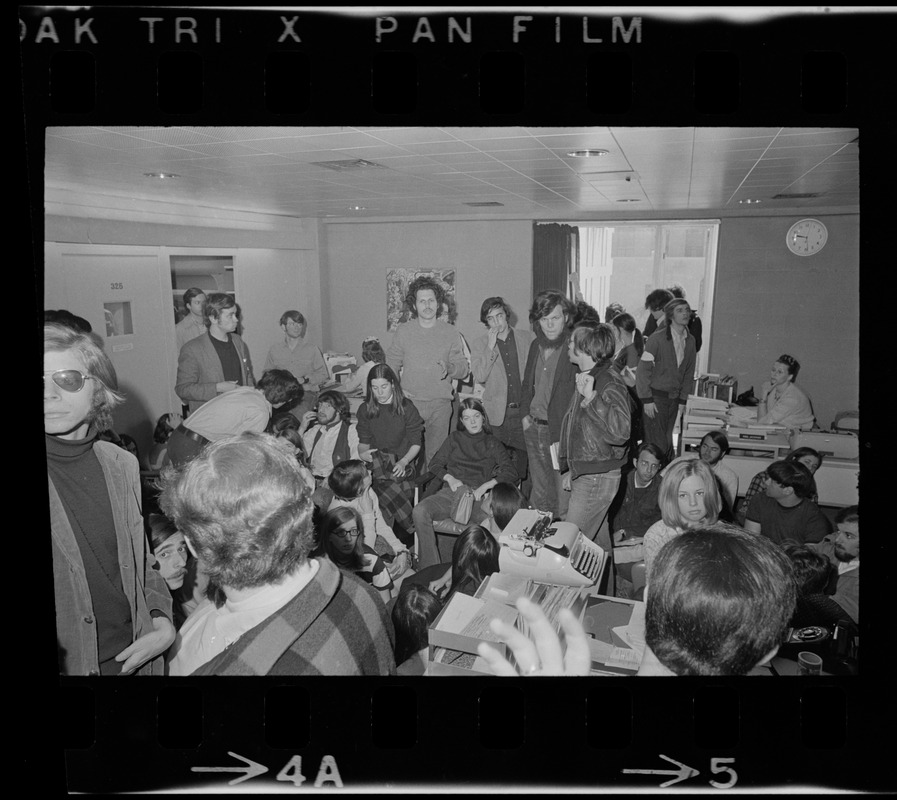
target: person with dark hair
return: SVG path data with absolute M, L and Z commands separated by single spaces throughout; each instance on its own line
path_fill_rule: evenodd
M 687 326 L 691 311 L 686 300 L 673 299 L 664 306 L 664 315 L 668 323 L 648 338 L 637 368 L 636 377 L 636 390 L 642 405 L 646 440 L 658 445 L 668 459 L 673 455 L 672 435 L 680 407 L 684 407 L 688 397 L 694 390 L 696 353 L 694 339 L 688 331 Z
M 360 513 L 352 506 L 338 506 L 327 511 L 320 519 L 318 541 L 314 555 L 327 558 L 342 570 L 354 574 L 376 589 L 384 603 L 392 598 L 394 587 L 392 578 L 384 562 L 373 548 L 364 543 L 365 534 Z
M 506 482 L 499 482 L 492 488 L 484 502 L 483 510 L 487 515 L 487 526 L 496 539 L 507 526 L 518 510 L 531 508 L 525 495 L 514 485 Z
M 690 530 L 667 544 L 658 555 L 654 578 L 645 602 L 646 644 L 637 675 L 642 676 L 718 676 L 768 674 L 762 667 L 771 661 L 786 638 L 797 595 L 791 564 L 781 549 L 761 537 L 752 536 L 734 525 Z M 559 613 L 559 621 L 565 635 L 565 648 L 561 647 L 558 635 L 538 605 L 523 597 L 515 604 L 531 628 L 533 639 L 498 619 L 489 624 L 498 639 L 510 646 L 516 661 L 516 668 L 492 646 L 482 642 L 477 649 L 494 674 L 506 676 L 588 675 L 591 667 L 588 638 L 579 620 L 566 608 Z
M 696 311 L 692 310 L 690 319 L 687 325 L 690 334 L 694 337 L 696 353 L 700 351 L 702 344 L 702 323 Z M 652 313 L 646 323 L 644 335 L 646 337 L 650 335 L 656 330 L 658 326 L 665 324 Z M 678 285 L 673 285 L 666 288 L 671 299 L 686 299 L 684 289 Z M 657 298 L 659 300 L 661 296 L 659 294 Z
M 790 540 L 800 544 L 822 541 L 831 531 L 830 521 L 810 498 L 815 491 L 815 483 L 809 470 L 801 463 L 782 460 L 773 463 L 767 468 L 768 478 L 764 494 L 755 495 L 746 511 L 744 527 L 748 532 L 764 535 L 780 546 Z
M 753 478 L 743 498 L 739 504 L 735 515 L 737 524 L 744 526 L 746 510 L 754 496 L 765 491 L 769 476 L 765 468 Z M 790 462 L 798 462 L 802 464 L 814 475 L 821 465 L 824 457 L 814 449 L 807 447 L 800 447 L 788 453 L 784 460 Z M 813 502 L 818 504 L 818 495 L 815 488 L 810 498 Z
M 400 379 L 405 396 L 412 400 L 424 422 L 425 429 L 424 450 L 424 463 L 428 464 L 448 436 L 453 415 L 452 402 L 454 395 L 453 379 L 466 379 L 470 370 L 461 335 L 454 326 L 439 319 L 445 299 L 445 290 L 440 282 L 424 275 L 411 282 L 405 301 L 411 315 L 410 321 L 398 325 L 387 353 L 386 362 Z
M 769 380 L 762 385 L 758 410 L 758 424 L 781 425 L 790 429 L 811 430 L 815 423 L 815 417 L 810 400 L 804 392 L 794 384 L 801 365 L 791 356 L 786 354 L 779 357 L 773 365 Z
M 570 494 L 563 490 L 563 480 L 552 459 L 551 446 L 560 442 L 562 423 L 575 392 L 576 369 L 567 356 L 566 349 L 570 338 L 574 307 L 570 300 L 557 290 L 545 290 L 535 296 L 528 317 L 537 334 L 529 350 L 522 383 L 521 418 L 532 486 L 530 500 L 534 508 L 552 513 L 557 520 L 566 517 Z
M 233 297 L 225 293 L 210 293 L 203 309 L 206 333 L 186 342 L 180 349 L 175 391 L 192 413 L 204 403 L 239 387 L 252 387 L 255 381 L 248 347 L 236 332 L 239 322 L 239 309 Z
M 178 322 L 175 327 L 177 348 L 179 354 L 182 347 L 189 341 L 206 333 L 206 324 L 203 311 L 207 300 L 206 294 L 200 289 L 193 287 L 186 290 L 183 296 L 183 304 L 187 312 L 185 317 Z
M 859 506 L 851 506 L 839 510 L 835 517 L 836 531 L 822 539 L 819 543 L 809 546 L 826 556 L 836 569 L 837 576 L 833 586 L 827 587 L 832 599 L 855 623 L 859 624 Z
M 384 558 L 391 577 L 397 579 L 411 567 L 411 555 L 407 547 L 399 540 L 386 520 L 380 508 L 377 497 L 372 488 L 372 478 L 364 462 L 358 459 L 350 459 L 335 465 L 328 478 L 328 485 L 333 495 L 328 510 L 340 507 L 351 507 L 359 513 L 363 523 L 363 542 L 368 548 Z
M 665 319 L 664 308 L 667 303 L 674 299 L 673 293 L 666 289 L 655 289 L 647 295 L 644 306 L 645 310 L 649 310 L 650 313 L 643 328 L 643 336 L 646 338 L 653 334 L 658 328 L 664 324 Z
M 355 575 L 342 571 L 328 559 L 309 559 L 314 540 L 311 493 L 290 446 L 267 434 L 248 433 L 214 442 L 180 470 L 168 469 L 162 475 L 161 506 L 199 560 L 212 585 L 219 587 L 226 600 L 220 607 L 205 599 L 181 627 L 177 651 L 169 664 L 171 675 L 382 675 L 394 673 L 393 633 L 386 609 L 376 590 Z
M 152 471 L 160 470 L 165 460 L 168 442 L 174 430 L 182 424 L 183 419 L 180 414 L 172 412 L 161 415 L 158 419 L 153 432 L 153 439 L 154 443 L 150 451 L 147 461 L 148 469 Z
M 420 454 L 423 442 L 423 421 L 413 402 L 404 396 L 400 382 L 391 367 L 383 363 L 376 363 L 368 373 L 366 402 L 360 406 L 357 413 L 358 446 L 359 458 L 372 464 L 373 487 L 386 520 L 400 538 L 412 539 L 413 523 L 412 513 L 416 478 L 420 471 Z
M 599 312 L 592 306 L 583 300 L 579 298 L 574 304 L 574 308 L 570 327 L 575 328 L 581 326 L 596 326 L 602 322 Z
M 850 616 L 835 602 L 824 593 L 837 569 L 825 555 L 808 545 L 799 545 L 789 541 L 782 548 L 791 561 L 798 593 L 797 604 L 790 623 L 792 627 L 799 628 L 810 626 L 834 626 L 838 621 L 852 622 Z
M 392 610 L 391 617 L 395 632 L 395 658 L 397 666 L 396 674 L 407 676 L 426 675 L 428 659 L 428 630 L 430 625 L 437 617 L 443 606 L 437 595 L 422 585 L 410 583 L 404 583 L 401 588 Z
M 316 408 L 304 414 L 301 421 L 301 429 L 311 471 L 315 478 L 317 486 L 313 499 L 315 505 L 324 511 L 328 508 L 333 496 L 327 484 L 327 479 L 334 466 L 347 459 L 359 459 L 357 425 L 351 421 L 349 401 L 343 393 L 328 389 L 318 396 Z
M 44 322 L 57 324 L 72 328 L 80 332 L 87 333 L 92 333 L 92 327 L 88 321 L 82 317 L 78 316 L 67 310 L 63 309 L 57 310 L 44 310 Z
M 485 578 L 499 570 L 499 557 L 500 547 L 494 536 L 480 525 L 470 524 L 455 541 L 452 552 L 452 578 L 447 598 L 456 592 L 473 596 Z
M 724 504 L 721 514 L 723 521 L 734 522 L 734 508 L 738 494 L 739 480 L 738 475 L 722 462 L 724 457 L 730 450 L 728 438 L 722 430 L 710 430 L 702 438 L 699 445 L 698 456 L 710 468 L 718 482 L 720 491 Z M 671 465 L 693 457 L 691 454 L 685 454 L 671 461 Z
M 631 454 L 635 455 L 639 443 L 644 437 L 642 407 L 636 389 L 636 373 L 639 360 L 644 350 L 644 339 L 636 324 L 634 317 L 630 314 L 623 312 L 618 314 L 610 321 L 616 342 L 613 363 L 622 376 L 630 396 L 631 430 L 629 448 Z
M 133 455 L 114 445 L 97 440 L 97 431 L 111 427 L 112 411 L 122 400 L 114 367 L 97 336 L 56 324 L 44 325 L 44 413 L 59 669 L 64 675 L 163 674 L 162 656 L 176 638 L 171 619 L 171 598 L 152 555 L 147 552 L 140 502 L 139 464 Z
M 615 341 L 611 326 L 600 322 L 596 327 L 576 327 L 569 341 L 568 358 L 581 370 L 575 379 L 576 389 L 563 422 L 558 456 L 564 491 L 571 492 L 566 521 L 577 525 L 584 536 L 600 545 L 612 563 L 613 551 L 607 520 L 608 510 L 619 488 L 622 467 L 625 462 L 631 422 L 629 396 L 621 375 L 611 363 Z M 608 573 L 608 594 L 614 594 L 614 577 L 611 569 Z
M 194 589 L 197 577 L 196 560 L 191 558 L 183 536 L 163 514 L 150 513 L 146 519 L 146 529 L 150 548 L 156 560 L 155 567 L 167 585 L 172 597 L 173 620 L 176 630 L 182 626 L 190 610 L 196 607 L 198 600 L 194 602 Z M 198 588 L 196 593 L 201 600 L 202 591 Z
M 367 389 L 369 373 L 378 364 L 385 364 L 386 356 L 379 341 L 376 337 L 366 337 L 362 342 L 362 364 L 349 379 L 335 388 L 348 395 L 358 392 L 364 393 Z
M 480 321 L 488 328 L 488 332 L 474 341 L 471 347 L 471 370 L 475 382 L 484 386 L 482 401 L 491 422 L 493 434 L 510 450 L 517 472 L 523 479 L 527 474 L 527 455 L 521 418 L 522 383 L 527 356 L 536 336 L 529 330 L 512 328 L 509 323 L 510 309 L 501 296 L 487 297 L 481 305 Z
M 633 460 L 634 469 L 629 472 L 620 497 L 618 510 L 611 510 L 611 528 L 613 532 L 614 564 L 619 565 L 633 563 L 644 559 L 643 537 L 652 526 L 663 518 L 659 504 L 659 491 L 662 480 L 659 472 L 663 462 L 663 455 L 657 446 L 649 442 L 643 442 L 639 447 Z M 626 567 L 623 577 L 627 579 L 631 569 Z
M 321 349 L 305 340 L 307 325 L 305 317 L 298 310 L 288 310 L 282 314 L 279 324 L 284 334 L 283 341 L 272 345 L 268 352 L 265 364 L 265 370 L 276 368 L 289 371 L 309 393 L 313 394 L 317 392 L 320 385 L 328 381 L 329 373 Z M 308 402 L 313 402 L 314 398 L 310 397 Z
M 606 307 L 604 319 L 604 323 L 611 323 L 614 318 L 625 313 L 625 309 L 620 303 L 612 302 Z
M 186 418 L 172 434 L 168 444 L 167 463 L 179 466 L 194 457 L 207 444 L 226 437 L 246 432 L 262 432 L 266 430 L 274 407 L 295 402 L 301 395 L 302 389 L 295 377 L 285 370 L 267 370 L 257 384 L 251 387 L 238 387 L 222 394 L 203 404 Z
M 498 482 L 515 482 L 518 476 L 506 448 L 489 431 L 488 419 L 482 404 L 474 398 L 467 398 L 461 402 L 458 429 L 449 436 L 430 462 L 430 469 L 437 484 L 446 484 L 438 491 L 422 500 L 413 508 L 413 518 L 420 548 L 420 566 L 426 567 L 440 562 L 438 544 L 433 526 L 434 520 L 446 519 L 450 514 L 456 494 L 467 489 L 473 489 L 475 500 L 479 501 Z M 481 523 L 486 516 L 479 504 L 475 503 L 469 523 Z

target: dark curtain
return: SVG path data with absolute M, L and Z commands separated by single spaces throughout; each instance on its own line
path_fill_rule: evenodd
M 553 289 L 568 295 L 568 274 L 577 269 L 579 258 L 579 232 L 577 227 L 560 224 L 534 224 L 533 243 L 533 296 L 544 290 Z

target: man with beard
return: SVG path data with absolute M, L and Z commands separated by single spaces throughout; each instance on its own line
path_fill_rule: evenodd
M 521 418 L 532 483 L 530 502 L 538 510 L 549 511 L 558 519 L 565 518 L 569 503 L 569 493 L 564 491 L 560 472 L 554 467 L 550 448 L 553 443 L 559 443 L 562 423 L 575 389 L 576 369 L 566 356 L 574 305 L 560 291 L 545 290 L 536 295 L 529 313 L 530 322 L 535 326 L 536 336 L 530 348 L 522 381 Z
M 835 518 L 837 529 L 836 533 L 826 536 L 821 542 L 808 545 L 828 557 L 831 562 L 837 569 L 837 582 L 831 598 L 858 624 L 859 620 L 858 602 L 859 596 L 859 519 L 858 506 L 850 506 L 839 511 Z
M 493 434 L 509 449 L 519 476 L 525 476 L 527 469 L 527 457 L 521 418 L 522 379 L 527 355 L 535 336 L 531 331 L 512 328 L 509 323 L 510 309 L 501 296 L 487 298 L 482 304 L 480 320 L 488 329 L 488 333 L 474 341 L 471 348 L 471 367 L 474 380 L 484 386 L 482 401 L 487 413 Z

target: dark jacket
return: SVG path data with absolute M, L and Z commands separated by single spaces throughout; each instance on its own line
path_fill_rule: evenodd
M 575 391 L 563 422 L 559 452 L 561 472 L 571 471 L 571 477 L 575 479 L 578 475 L 608 472 L 621 467 L 625 461 L 631 425 L 630 400 L 626 385 L 617 369 L 610 362 L 592 368 L 589 374 L 593 376 L 595 393 L 592 399 L 583 406 L 584 398 Z
M 567 343 L 571 334 L 568 330 L 560 346 L 559 359 L 555 373 L 548 409 L 549 434 L 552 442 L 560 440 L 562 423 L 569 406 L 571 397 L 575 392 L 575 377 L 577 370 L 567 356 Z M 546 341 L 540 326 L 535 341 L 531 344 L 526 364 L 522 386 L 521 411 L 522 416 L 530 414 L 530 407 L 535 391 L 535 369 L 538 361 L 540 345 Z

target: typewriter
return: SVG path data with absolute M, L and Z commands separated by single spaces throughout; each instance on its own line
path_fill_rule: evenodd
M 606 557 L 604 550 L 598 545 L 584 537 L 576 525 L 566 522 L 551 522 L 551 515 L 546 512 L 525 509 L 517 512 L 499 537 L 501 548 L 499 556 L 499 571 L 503 574 L 528 578 L 541 583 L 586 587 L 595 585 L 602 575 Z

